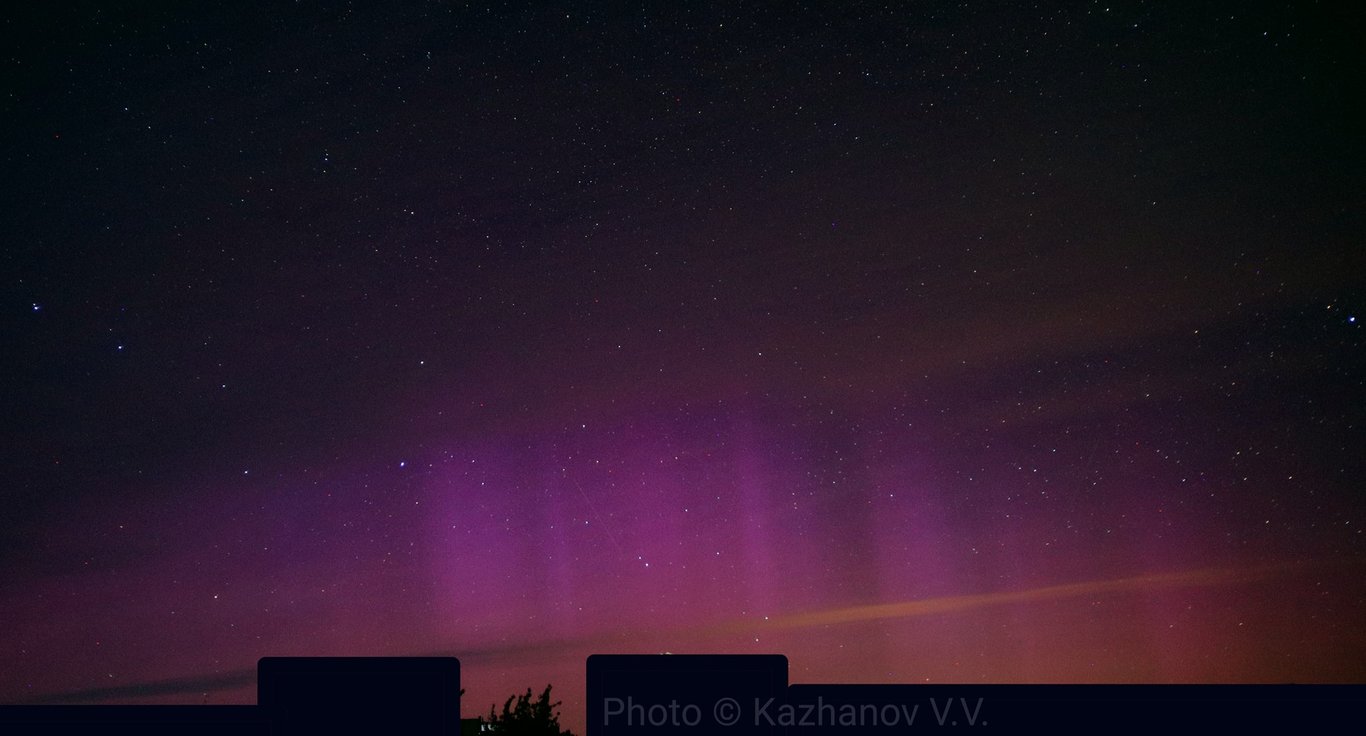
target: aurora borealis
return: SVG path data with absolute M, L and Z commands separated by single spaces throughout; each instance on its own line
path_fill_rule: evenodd
M 566 725 L 581 729 L 583 657 L 594 652 L 784 653 L 796 682 L 1357 682 L 1366 679 L 1363 460 L 1362 126 L 1348 103 L 1358 88 L 1360 19 L 1320 4 L 829 4 L 295 4 L 217 10 L 70 3 L 6 16 L 3 280 L 0 701 L 251 703 L 249 674 L 259 656 L 453 654 L 461 658 L 471 712 L 548 681 L 565 701 Z

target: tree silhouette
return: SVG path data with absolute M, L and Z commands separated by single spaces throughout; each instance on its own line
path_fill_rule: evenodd
M 492 705 L 487 721 L 495 733 L 516 736 L 574 736 L 571 732 L 560 728 L 557 711 L 562 702 L 550 700 L 551 687 L 549 684 L 535 701 L 530 687 L 523 695 L 510 696 L 503 706 L 501 715 L 496 714 Z

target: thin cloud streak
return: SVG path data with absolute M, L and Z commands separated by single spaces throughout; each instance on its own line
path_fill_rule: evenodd
M 774 628 L 789 629 L 941 614 L 1004 605 L 1045 602 L 1071 598 L 1111 594 L 1140 593 L 1175 587 L 1201 587 L 1249 583 L 1274 577 L 1304 566 L 1295 562 L 1238 569 L 1212 568 L 1047 586 L 1025 590 L 943 597 L 878 604 L 835 608 L 772 617 L 764 624 Z

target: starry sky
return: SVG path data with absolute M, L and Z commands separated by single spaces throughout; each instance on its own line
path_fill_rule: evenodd
M 581 730 L 583 657 L 593 652 L 784 652 L 797 682 L 1366 682 L 1366 392 L 1363 265 L 1360 14 L 1328 3 L 1151 3 L 1127 1 L 1058 3 L 282 3 L 204 8 L 175 3 L 50 3 L 3 11 L 0 351 L 0 701 L 251 703 L 260 655 L 460 655 L 472 710 L 550 681 Z

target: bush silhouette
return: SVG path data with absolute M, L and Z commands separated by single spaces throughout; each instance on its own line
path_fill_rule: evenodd
M 532 691 L 529 687 L 523 695 L 510 696 L 503 706 L 501 714 L 496 714 L 492 705 L 486 722 L 490 724 L 492 732 L 517 736 L 574 736 L 571 732 L 560 728 L 557 710 L 562 702 L 550 700 L 551 686 L 547 685 L 544 691 L 534 701 Z

